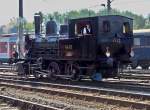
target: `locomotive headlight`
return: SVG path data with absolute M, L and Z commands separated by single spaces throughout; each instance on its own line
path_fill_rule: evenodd
M 134 54 L 133 48 L 131 48 L 130 55 L 132 57 L 134 57 L 135 53 Z
M 105 53 L 107 57 L 110 57 L 111 54 L 109 50 L 109 47 L 106 48 L 106 53 Z
M 130 52 L 130 56 L 133 57 L 134 57 L 135 54 L 133 50 Z
M 67 51 L 65 55 L 65 56 L 69 57 L 73 56 L 73 52 L 71 51 Z
M 110 52 L 108 50 L 106 53 L 107 58 L 108 57 L 110 57 Z

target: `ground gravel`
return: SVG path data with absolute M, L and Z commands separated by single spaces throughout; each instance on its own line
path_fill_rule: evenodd
M 4 87 L 0 87 L 0 94 L 9 96 L 17 98 L 27 100 L 25 101 L 30 101 L 39 103 L 45 105 L 51 106 L 62 109 L 67 110 L 136 110 L 129 107 L 127 108 L 123 107 L 108 105 L 107 103 L 105 104 L 99 103 L 95 101 L 94 102 L 90 102 L 86 101 L 73 98 L 69 98 L 66 96 L 61 96 L 60 98 L 60 96 L 43 93 L 31 91 L 29 91 L 13 88 L 2 86 Z

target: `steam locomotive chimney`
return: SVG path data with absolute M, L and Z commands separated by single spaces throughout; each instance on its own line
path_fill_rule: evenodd
M 40 35 L 40 32 L 41 28 L 40 30 L 41 26 L 41 17 L 37 12 L 34 16 L 35 28 L 35 35 Z

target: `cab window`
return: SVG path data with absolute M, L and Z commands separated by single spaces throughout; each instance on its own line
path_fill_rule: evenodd
M 75 29 L 74 33 L 75 31 L 75 35 L 80 36 L 86 35 L 90 35 L 93 34 L 92 30 L 92 26 L 90 22 L 91 21 L 81 21 L 83 22 L 79 22 L 75 24 Z
M 103 21 L 103 32 L 110 32 L 110 22 L 108 21 Z
M 129 34 L 130 32 L 130 26 L 128 22 L 124 22 L 126 23 L 123 23 L 123 33 L 125 34 Z

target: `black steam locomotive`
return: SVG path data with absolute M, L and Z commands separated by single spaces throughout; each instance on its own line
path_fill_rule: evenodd
M 35 38 L 31 38 L 27 35 L 25 39 L 25 46 L 27 51 L 25 61 L 18 63 L 18 69 L 19 73 L 26 74 L 31 74 L 37 77 L 45 75 L 52 80 L 55 80 L 59 78 L 65 78 L 73 80 L 78 80 L 82 78 L 90 78 L 93 80 L 100 80 L 104 78 L 116 77 L 118 73 L 118 70 L 122 65 L 130 63 L 130 58 L 132 54 L 131 48 L 133 43 L 133 19 L 122 16 L 116 15 L 109 15 L 105 16 L 101 16 L 91 17 L 76 19 L 71 19 L 67 25 L 61 25 L 59 33 L 58 35 L 58 28 L 56 22 L 51 19 L 46 26 L 46 35 L 43 37 L 40 33 L 40 17 L 35 15 Z

